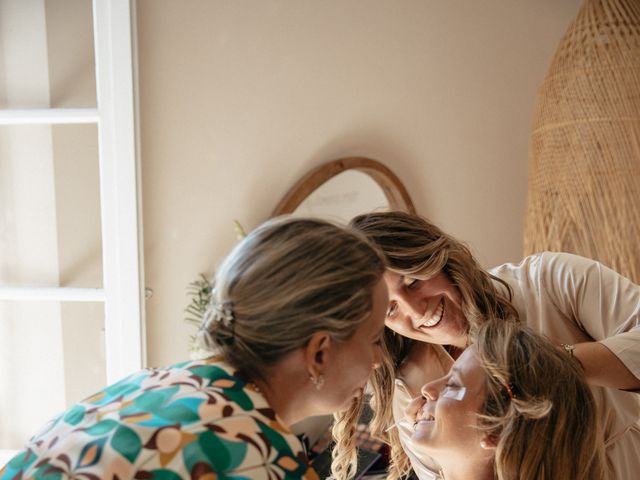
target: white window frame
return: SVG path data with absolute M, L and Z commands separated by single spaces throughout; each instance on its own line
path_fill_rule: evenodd
M 93 0 L 93 20 L 98 108 L 61 109 L 0 110 L 0 125 L 34 124 L 97 123 L 99 151 L 103 276 L 103 288 L 19 287 L 0 287 L 0 300 L 56 301 L 104 301 L 106 375 L 107 383 L 111 383 L 146 366 L 146 352 L 144 312 L 144 281 L 138 122 L 135 35 L 135 0 Z M 10 451 L 0 449 L 0 457 L 6 458 Z
M 100 118 L 98 131 L 99 143 L 105 307 L 105 333 L 107 382 L 111 383 L 145 366 L 146 352 L 144 314 L 144 283 L 140 173 L 137 108 L 134 68 L 137 60 L 134 46 L 135 2 L 131 0 L 93 0 L 98 113 Z

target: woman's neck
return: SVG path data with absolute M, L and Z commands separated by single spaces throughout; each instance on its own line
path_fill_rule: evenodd
M 483 451 L 479 456 L 466 456 L 463 458 L 457 458 L 449 457 L 450 461 L 443 464 L 441 462 L 441 473 L 444 480 L 494 480 L 494 455 L 488 451 Z
M 444 348 L 451 357 L 453 360 L 457 360 L 458 357 L 464 352 L 464 348 L 459 347 L 454 345 L 446 345 Z
M 309 412 L 310 399 L 307 394 L 309 380 L 300 369 L 301 360 L 297 359 L 286 358 L 268 371 L 263 373 L 263 379 L 257 379 L 253 382 L 265 398 L 270 406 L 285 425 L 290 426 L 305 417 L 314 414 Z

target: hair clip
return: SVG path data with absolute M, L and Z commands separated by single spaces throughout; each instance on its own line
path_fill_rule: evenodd
M 235 320 L 232 303 L 230 302 L 216 302 L 214 301 L 211 306 L 209 312 L 209 321 L 214 321 L 222 324 L 228 327 L 232 326 L 234 320 Z
M 507 399 L 511 400 L 516 399 L 517 397 L 516 392 L 515 394 L 516 389 L 513 383 L 509 382 L 510 383 L 502 384 L 501 383 L 503 396 L 504 396 L 506 401 Z

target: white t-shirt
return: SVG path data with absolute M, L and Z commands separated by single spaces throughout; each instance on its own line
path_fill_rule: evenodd
M 640 378 L 640 286 L 599 263 L 589 259 L 566 253 L 544 253 L 527 257 L 519 264 L 507 264 L 491 269 L 490 273 L 506 282 L 513 290 L 512 302 L 519 314 L 522 322 L 548 338 L 557 345 L 599 341 L 615 354 L 636 377 Z M 616 480 L 635 480 L 640 477 L 640 394 L 599 387 L 591 387 L 602 419 L 606 454 Z M 440 345 L 431 345 L 423 350 L 418 360 L 420 367 L 415 366 L 415 359 L 399 372 L 393 399 L 394 418 L 399 424 L 400 439 L 419 479 L 424 480 L 438 479 L 439 466 L 411 442 L 412 426 L 402 418 L 410 400 L 419 394 L 422 385 L 447 373 L 454 361 Z

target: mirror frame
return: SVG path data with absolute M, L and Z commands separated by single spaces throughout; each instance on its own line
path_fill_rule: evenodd
M 347 170 L 356 170 L 366 174 L 381 188 L 388 201 L 390 210 L 401 210 L 415 215 L 416 211 L 413 202 L 403 183 L 390 169 L 380 162 L 366 157 L 347 157 L 331 161 L 314 168 L 302 177 L 284 196 L 272 212 L 271 217 L 293 213 L 298 206 L 315 190 L 332 178 Z

